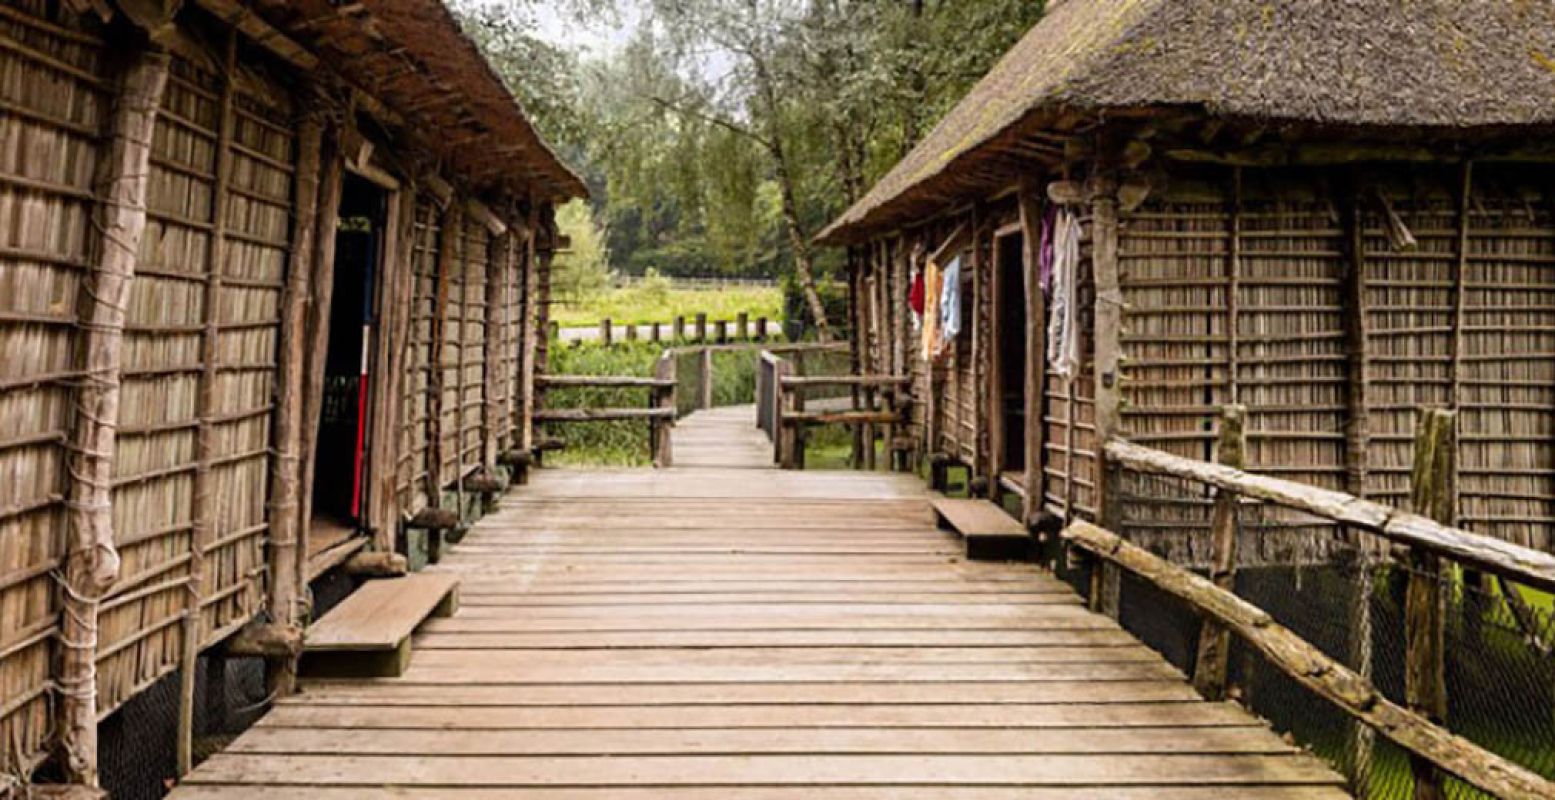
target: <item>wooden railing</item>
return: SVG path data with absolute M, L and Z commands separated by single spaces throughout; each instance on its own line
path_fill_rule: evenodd
M 707 313 L 698 313 L 689 319 L 685 315 L 677 316 L 670 322 L 623 323 L 605 317 L 598 322 L 596 342 L 609 346 L 621 341 L 634 342 L 644 339 L 650 342 L 681 342 L 701 344 L 727 344 L 737 342 L 764 342 L 775 333 L 774 323 L 765 316 L 751 317 L 747 312 L 741 312 L 731 319 L 711 319 Z
M 670 467 L 673 463 L 671 432 L 676 416 L 677 362 L 673 354 L 666 350 L 655 363 L 655 377 L 564 375 L 539 375 L 535 377 L 535 384 L 542 389 L 561 388 L 644 389 L 649 394 L 646 407 L 578 408 L 543 408 L 534 411 L 533 423 L 558 424 L 626 420 L 645 420 L 649 427 L 650 456 L 655 467 Z
M 855 458 L 862 468 L 875 468 L 875 426 L 885 426 L 887 443 L 895 442 L 895 429 L 906 424 L 907 389 L 911 380 L 903 376 L 879 375 L 803 375 L 802 352 L 794 358 L 785 358 L 770 350 L 761 353 L 757 376 L 757 424 L 774 444 L 774 462 L 786 469 L 804 468 L 805 428 L 814 425 L 837 424 L 850 426 L 855 432 Z M 807 408 L 807 398 L 812 389 L 848 389 L 849 407 Z
M 1413 513 L 1338 492 L 1240 470 L 1244 439 L 1241 407 L 1230 407 L 1221 416 L 1220 463 L 1208 463 L 1113 439 L 1103 447 L 1111 482 L 1123 470 L 1193 481 L 1216 488 L 1211 527 L 1213 568 L 1210 578 L 1201 577 L 1093 524 L 1073 520 L 1061 534 L 1065 542 L 1100 561 L 1092 571 L 1090 598 L 1093 609 L 1117 614 L 1117 601 L 1106 596 L 1123 570 L 1191 606 L 1203 619 L 1193 672 L 1195 687 L 1213 700 L 1226 696 L 1228 640 L 1234 635 L 1261 654 L 1269 664 L 1367 728 L 1403 747 L 1412 757 L 1417 797 L 1443 797 L 1444 772 L 1502 798 L 1555 798 L 1555 783 L 1446 729 L 1439 721 L 1446 718 L 1444 607 L 1445 562 L 1454 562 L 1501 579 L 1510 604 L 1520 599 L 1512 584 L 1555 591 L 1555 556 L 1450 526 L 1455 422 L 1453 412 L 1437 409 L 1422 410 L 1411 477 Z M 1383 538 L 1409 568 L 1405 602 L 1405 696 L 1402 704 L 1391 701 L 1363 674 L 1332 658 L 1234 593 L 1238 508 L 1245 498 L 1280 505 Z

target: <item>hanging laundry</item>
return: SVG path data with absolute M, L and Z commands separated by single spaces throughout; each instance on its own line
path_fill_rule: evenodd
M 1051 305 L 1048 329 L 1048 361 L 1055 373 L 1066 380 L 1072 377 L 1079 362 L 1078 309 L 1079 250 L 1081 232 L 1078 220 L 1066 208 L 1057 212 L 1053 229 L 1052 244 L 1053 253 Z
M 940 291 L 940 273 L 938 265 L 931 260 L 926 262 L 923 276 L 925 303 L 923 318 L 921 346 L 922 356 L 925 361 L 932 361 L 935 355 L 938 336 L 938 324 L 939 312 L 938 307 Z
M 1040 227 L 1038 253 L 1039 275 L 1039 285 L 1044 294 L 1051 289 L 1053 274 L 1053 235 L 1057 212 L 1057 205 L 1049 203 L 1043 215 Z
M 961 259 L 958 255 L 945 267 L 939 301 L 939 334 L 935 356 L 943 355 L 960 332 L 962 322 L 960 305 L 961 287 Z

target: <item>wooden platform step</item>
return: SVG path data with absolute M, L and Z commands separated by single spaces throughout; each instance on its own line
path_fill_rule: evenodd
M 401 675 L 409 664 L 411 653 L 411 634 L 430 616 L 450 617 L 457 608 L 458 579 L 455 575 L 418 573 L 403 577 L 368 581 L 307 630 L 301 667 L 302 675 L 310 677 L 389 677 Z
M 937 524 L 941 530 L 953 531 L 965 538 L 967 558 L 974 560 L 1029 560 L 1034 554 L 1034 540 L 1019 522 L 993 503 L 986 500 L 954 498 L 935 493 L 931 498 Z

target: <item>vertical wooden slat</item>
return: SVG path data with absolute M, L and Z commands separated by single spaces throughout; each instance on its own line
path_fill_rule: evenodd
M 667 468 L 673 466 L 673 449 L 672 442 L 673 418 L 667 419 L 656 419 L 652 421 L 653 450 L 654 466 L 658 468 Z M 672 353 L 666 352 L 657 360 L 655 374 L 658 379 L 669 381 L 673 385 L 677 377 L 677 357 Z M 658 408 L 672 411 L 676 408 L 675 391 L 673 387 L 668 389 L 654 389 L 650 394 Z
M 437 271 L 435 297 L 432 319 L 433 334 L 429 357 L 427 429 L 428 465 L 427 491 L 429 507 L 444 508 L 442 493 L 444 487 L 443 470 L 447 455 L 444 444 L 445 431 L 444 415 L 445 369 L 443 353 L 447 342 L 447 319 L 451 278 L 455 267 L 456 241 L 462 237 L 462 220 L 459 203 L 451 203 L 442 211 L 437 256 Z
M 1445 660 L 1445 597 L 1442 591 L 1444 569 L 1436 554 L 1415 547 L 1410 552 L 1405 604 L 1405 698 L 1408 708 L 1436 724 L 1444 723 L 1447 711 Z M 1456 413 L 1444 408 L 1421 409 L 1416 433 L 1414 460 L 1411 475 L 1411 507 L 1416 513 L 1446 525 L 1453 525 L 1456 473 Z M 1411 756 L 1416 800 L 1439 800 L 1445 796 L 1444 775 L 1429 761 L 1417 756 Z
M 373 421 L 375 433 L 369 470 L 376 489 L 370 493 L 370 525 L 374 538 L 374 549 L 383 552 L 394 551 L 401 516 L 396 494 L 400 456 L 402 415 L 407 413 L 403 406 L 412 320 L 414 314 L 416 183 L 407 180 L 390 199 L 383 244 L 384 272 L 377 339 L 374 355 L 377 403 Z
M 1240 499 L 1237 493 L 1221 489 L 1216 492 L 1212 514 L 1211 533 L 1212 564 L 1210 577 L 1218 588 L 1234 593 L 1237 558 L 1238 508 Z M 1206 619 L 1201 627 L 1193 677 L 1194 688 L 1208 700 L 1219 701 L 1226 697 L 1231 639 L 1229 630 L 1219 623 Z M 1228 405 L 1221 409 L 1217 461 L 1224 466 L 1241 469 L 1245 466 L 1246 437 L 1244 427 L 1247 409 L 1240 405 Z
M 98 786 L 96 650 L 98 601 L 119 576 L 120 560 L 115 545 L 111 502 L 126 308 L 145 224 L 150 150 L 158 110 L 169 72 L 170 56 L 158 49 L 145 49 L 132 55 L 119 84 L 96 183 L 100 200 L 95 211 L 96 260 L 82 289 L 80 352 L 84 376 L 75 396 L 74 424 L 69 441 L 69 476 L 67 500 L 67 546 L 63 574 L 63 609 L 59 642 L 61 657 L 57 682 L 61 699 L 58 712 L 60 762 L 70 783 L 93 787 Z
M 532 451 L 534 444 L 533 416 L 535 409 L 535 366 L 539 340 L 544 334 L 537 308 L 538 286 L 538 272 L 536 268 L 535 249 L 536 213 L 532 208 L 525 218 L 522 264 L 522 286 L 520 331 L 519 396 L 519 448 L 526 453 Z
M 197 385 L 197 421 L 192 499 L 192 525 L 188 611 L 184 622 L 180 672 L 180 699 L 176 743 L 176 774 L 181 777 L 192 769 L 193 711 L 197 657 L 204 634 L 202 603 L 208 588 L 206 555 L 217 537 L 213 458 L 216 452 L 214 419 L 220 409 L 217 394 L 221 296 L 227 249 L 227 224 L 233 157 L 232 148 L 237 40 L 236 29 L 228 29 L 218 106 L 215 170 L 203 306 L 204 326 L 200 348 L 202 368 Z
M 512 233 L 508 230 L 489 239 L 486 264 L 484 362 L 485 385 L 483 423 L 484 433 L 482 461 L 483 469 L 488 476 L 495 476 L 501 434 L 498 428 L 505 423 L 499 390 L 501 383 L 502 345 L 506 332 L 504 289 L 510 267 L 508 257 Z

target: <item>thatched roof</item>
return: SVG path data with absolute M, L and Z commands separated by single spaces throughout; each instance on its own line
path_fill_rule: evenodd
M 1550 0 L 1066 0 L 1050 3 L 1050 10 L 939 125 L 871 191 L 820 235 L 823 240 L 844 241 L 885 222 L 904 201 L 955 195 L 947 175 L 970 164 L 986 146 L 1017 131 L 1041 129 L 1044 113 L 1163 107 L 1194 108 L 1213 116 L 1345 126 L 1448 129 L 1555 123 L 1555 3 Z
M 543 199 L 558 200 L 587 194 L 582 180 L 560 160 L 529 122 L 522 108 L 440 0 L 362 0 L 344 4 L 330 0 L 257 0 L 253 9 L 286 35 L 293 37 L 323 62 L 401 118 L 400 131 L 444 159 L 449 175 L 477 188 L 529 186 Z

